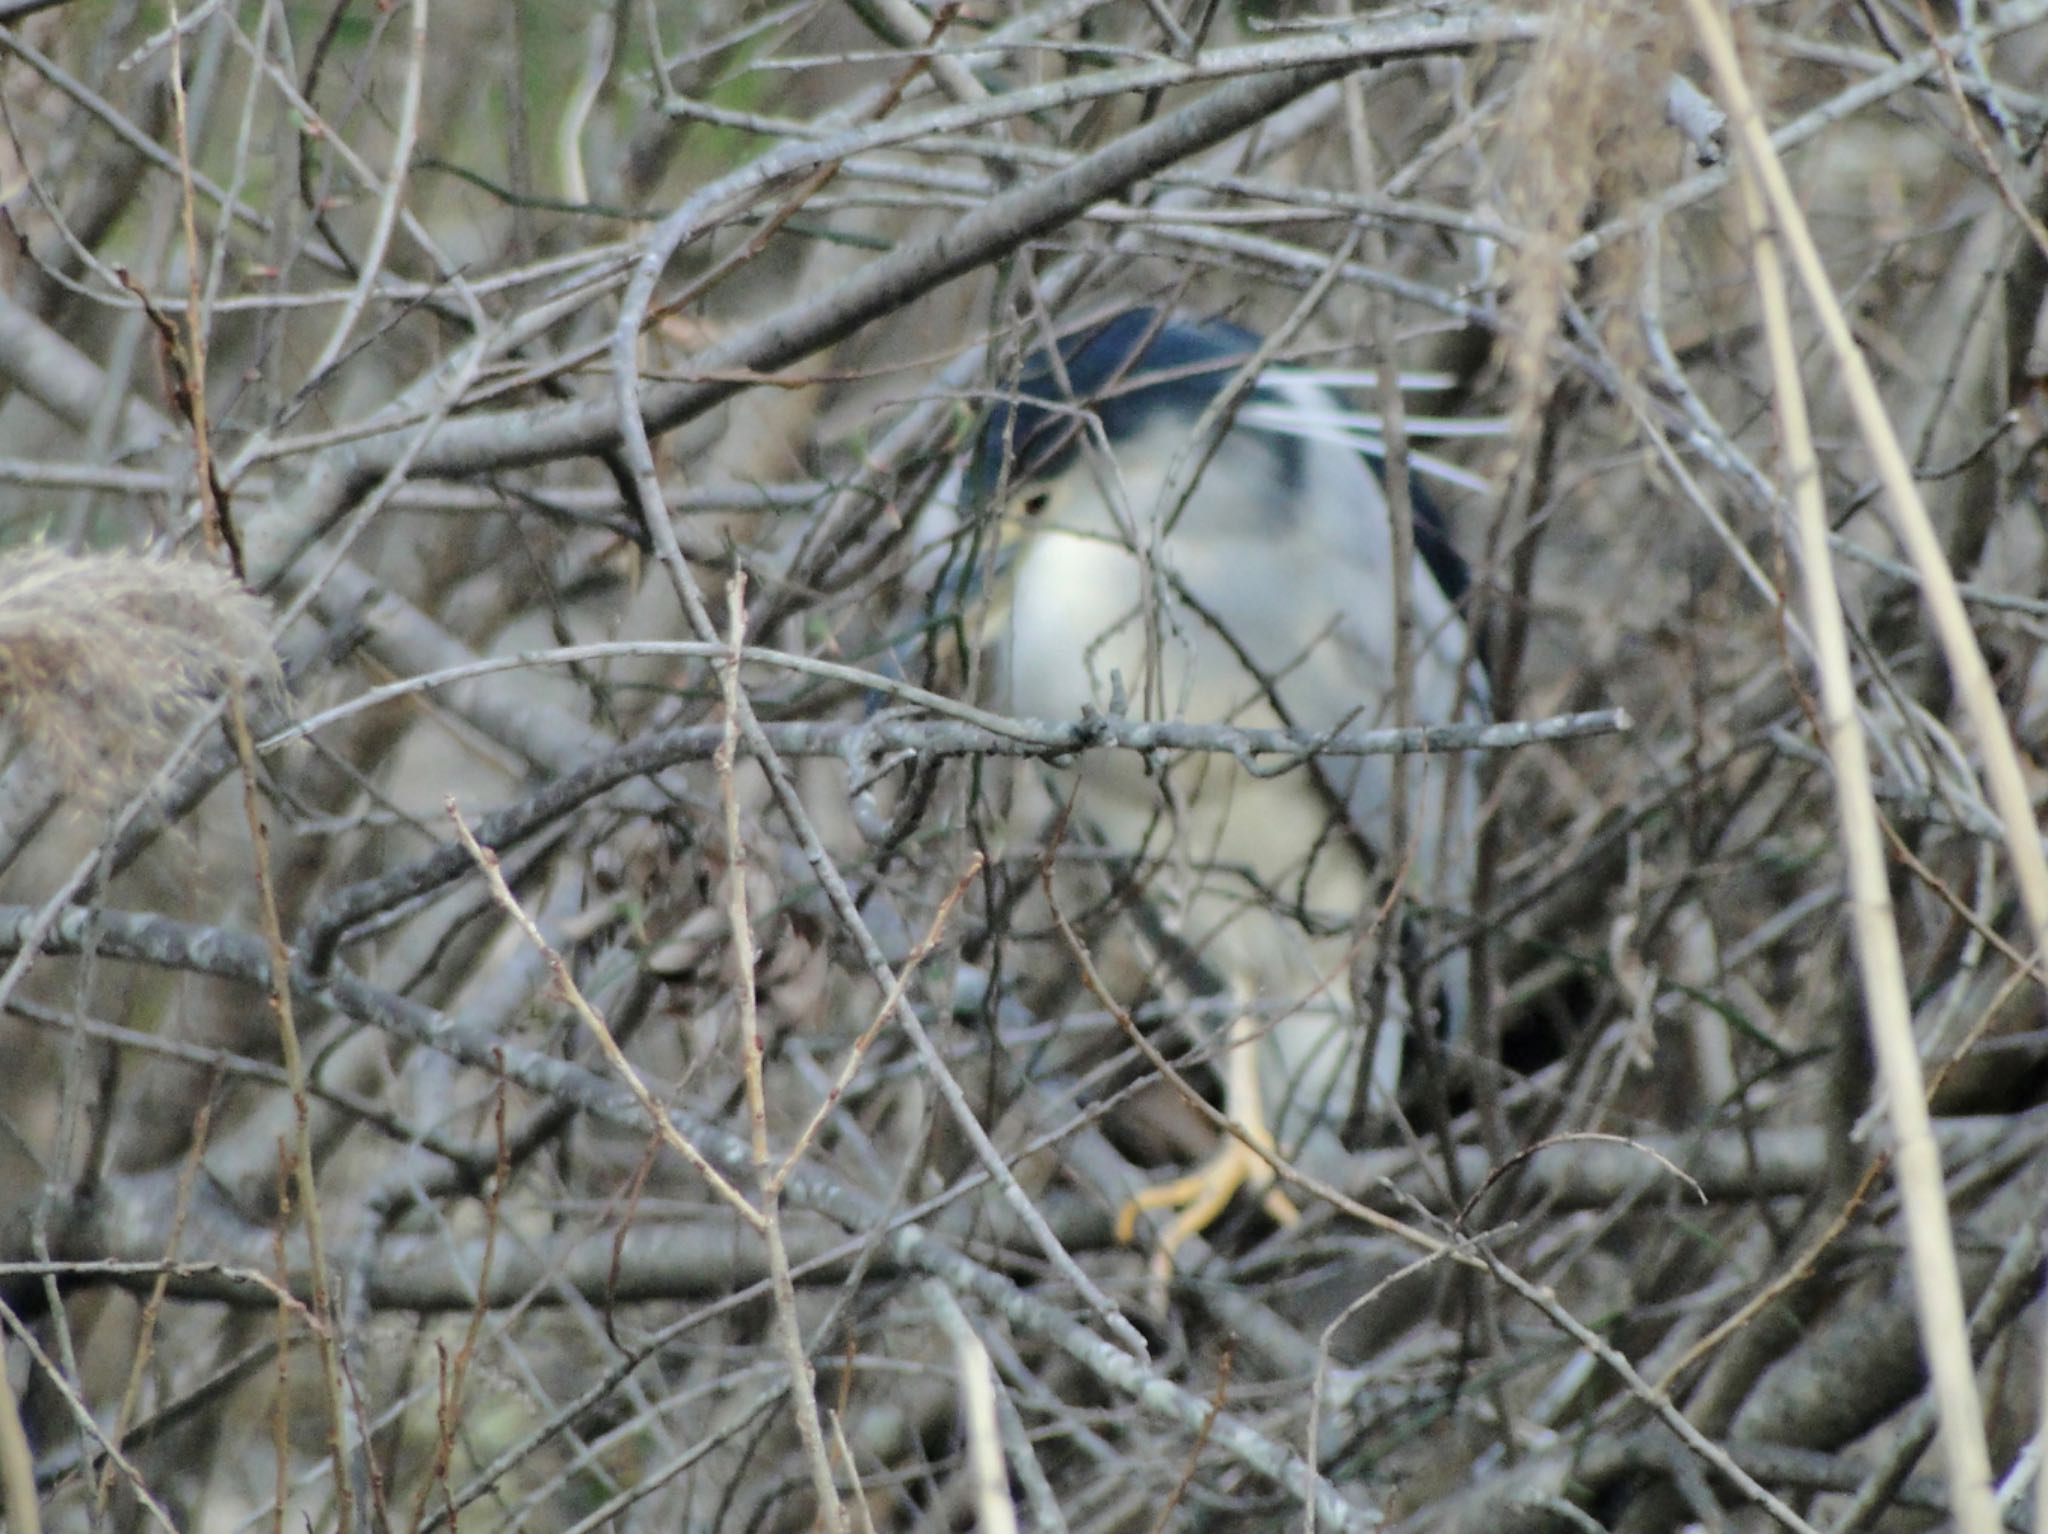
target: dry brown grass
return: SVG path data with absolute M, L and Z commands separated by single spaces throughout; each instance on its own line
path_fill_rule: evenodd
M 65 796 L 82 807 L 104 805 L 138 788 L 164 761 L 196 706 L 231 687 L 275 675 L 275 663 L 268 640 L 268 608 L 223 570 L 195 558 L 159 558 L 113 553 L 73 554 L 51 547 L 31 547 L 0 555 L 0 708 L 19 739 L 41 759 Z
M 1525 441 L 1555 383 L 1557 340 L 1573 307 L 1608 318 L 1603 337 L 1628 364 L 1640 361 L 1638 332 L 1624 318 L 1642 268 L 1642 240 L 1625 238 L 1605 248 L 1586 270 L 1570 251 L 1589 224 L 1626 220 L 1669 172 L 1671 141 L 1665 125 L 1667 82 L 1686 37 L 1679 18 L 1662 7 L 1619 0 L 1570 0 L 1555 8 L 1552 27 L 1532 50 L 1508 108 L 1504 178 L 1516 239 L 1502 256 L 1507 299 L 1501 344 L 1520 441 Z

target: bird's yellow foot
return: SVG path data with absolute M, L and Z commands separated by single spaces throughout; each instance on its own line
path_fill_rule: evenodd
M 1152 1278 L 1162 1284 L 1170 1277 L 1177 1248 L 1215 1222 L 1239 1190 L 1263 1191 L 1262 1206 L 1279 1225 L 1290 1226 L 1300 1219 L 1299 1209 L 1275 1182 L 1272 1167 L 1258 1151 L 1232 1135 L 1208 1163 L 1192 1174 L 1140 1191 L 1120 1208 L 1115 1227 L 1119 1241 L 1132 1241 L 1140 1213 L 1168 1208 L 1179 1211 L 1158 1238 L 1151 1261 Z M 1270 1139 L 1261 1130 L 1257 1136 L 1270 1151 Z

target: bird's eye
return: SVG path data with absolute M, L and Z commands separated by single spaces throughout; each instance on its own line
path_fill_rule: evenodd
M 1019 502 L 1021 511 L 1026 517 L 1035 518 L 1041 515 L 1046 509 L 1050 500 L 1050 491 L 1040 489 L 1026 496 Z

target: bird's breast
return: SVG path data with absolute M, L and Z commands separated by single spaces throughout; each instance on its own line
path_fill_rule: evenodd
M 1101 539 L 1047 530 L 1034 536 L 1017 565 L 1004 652 L 1009 710 L 1024 717 L 1071 721 L 1087 707 L 1108 711 L 1118 694 L 1129 717 L 1265 728 L 1282 721 L 1222 637 L 1156 586 L 1132 551 Z M 1118 845 L 1160 853 L 1170 838 L 1182 856 L 1214 869 L 1233 870 L 1307 898 L 1310 907 L 1349 919 L 1368 896 L 1366 872 L 1347 833 L 1333 826 L 1334 805 L 1307 772 L 1255 778 L 1224 753 L 1190 753 L 1175 762 L 1165 783 L 1134 753 L 1108 750 L 1083 758 L 1080 809 Z M 1222 880 L 1242 900 L 1245 885 L 1226 873 Z
M 1144 656 L 1140 570 L 1134 555 L 1099 539 L 1048 530 L 1031 538 L 1017 560 L 1005 646 L 1010 706 L 1019 714 L 1037 718 L 1073 719 L 1087 706 L 1107 709 L 1113 699 L 1113 674 L 1121 674 L 1126 699 L 1140 686 Z

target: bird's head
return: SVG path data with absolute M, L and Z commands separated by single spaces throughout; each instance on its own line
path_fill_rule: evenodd
M 1267 367 L 1235 401 L 1235 412 L 1210 444 L 1195 441 L 1202 418 L 1239 376 L 1260 345 L 1254 333 L 1227 321 L 1189 319 L 1141 306 L 1071 329 L 1052 347 L 1032 353 L 983 421 L 959 489 L 958 507 L 969 517 L 990 517 L 997 540 L 997 581 L 1019 546 L 1046 528 L 1134 547 L 1157 518 L 1195 538 L 1261 537 L 1286 523 L 1331 524 L 1368 514 L 1364 505 L 1315 505 L 1315 486 L 1334 482 L 1310 468 L 1313 454 L 1355 451 L 1379 475 L 1382 455 L 1377 416 L 1359 411 L 1343 390 L 1372 377 Z M 1459 600 L 1468 580 L 1421 476 L 1469 486 L 1470 477 L 1413 446 L 1409 456 L 1417 548 L 1447 597 Z M 1167 507 L 1161 493 L 1189 453 L 1203 454 L 1195 484 L 1178 484 L 1183 500 Z M 1410 417 L 1411 437 L 1454 434 L 1438 419 Z M 1403 391 L 1441 389 L 1446 381 L 1428 374 L 1403 377 Z
M 1151 308 L 1135 308 L 1071 331 L 1054 348 L 1034 353 L 982 425 L 964 486 L 968 507 L 997 513 L 1005 541 L 1027 536 L 1042 527 L 1128 540 L 1203 415 L 1257 349 L 1256 336 L 1227 322 L 1178 320 Z M 1286 478 L 1285 446 L 1277 441 L 1256 448 L 1263 470 L 1276 480 Z

